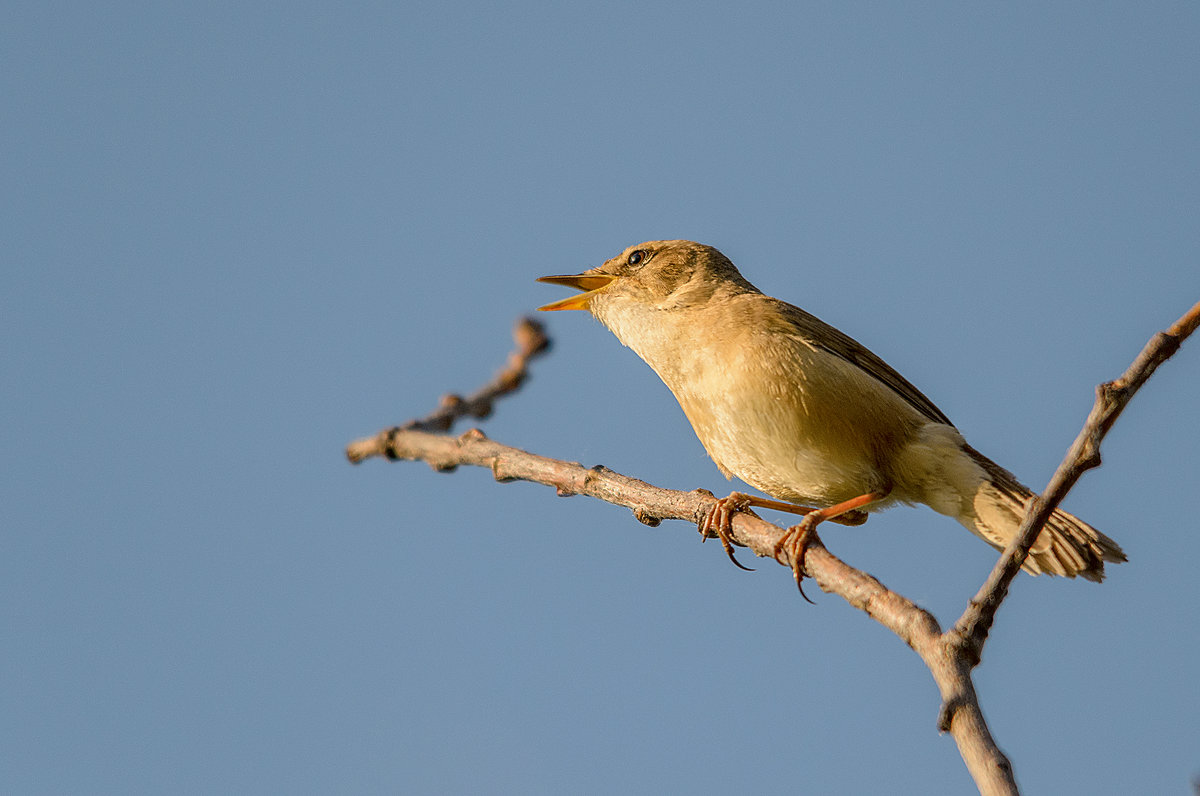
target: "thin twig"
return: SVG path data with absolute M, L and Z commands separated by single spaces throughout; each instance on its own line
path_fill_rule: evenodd
M 973 665 L 978 663 L 995 615 L 1011 584 L 1048 518 L 1083 474 L 1101 464 L 1100 444 L 1130 400 L 1161 364 L 1177 352 L 1181 344 L 1200 324 L 1200 302 L 1166 330 L 1153 336 L 1124 374 L 1115 380 L 1098 385 L 1094 405 L 1082 429 L 1042 494 L 1031 502 L 1019 532 L 1009 544 L 981 588 L 950 632 L 955 643 L 961 647 Z
M 356 464 L 374 454 L 375 448 L 381 444 L 387 450 L 387 437 L 403 430 L 448 431 L 456 420 L 467 415 L 480 419 L 488 417 L 493 410 L 494 401 L 517 390 L 527 377 L 529 361 L 548 350 L 550 342 L 541 323 L 527 316 L 518 320 L 513 329 L 513 337 L 517 347 L 509 356 L 506 365 L 485 385 L 465 399 L 454 393 L 444 395 L 440 400 L 438 409 L 426 417 L 384 430 L 374 438 L 357 440 L 346 447 L 347 459 Z

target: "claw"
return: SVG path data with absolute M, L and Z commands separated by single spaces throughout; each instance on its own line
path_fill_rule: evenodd
M 776 560 L 791 567 L 797 587 L 802 598 L 811 604 L 815 604 L 804 592 L 802 584 L 804 576 L 804 562 L 809 545 L 816 539 L 815 527 L 821 519 L 820 512 L 814 512 L 805 517 L 800 523 L 789 528 L 785 534 L 776 542 L 773 553 Z M 786 550 L 787 561 L 780 558 L 780 554 Z
M 798 579 L 797 585 L 800 596 L 807 602 L 811 605 L 816 605 L 816 603 L 809 598 L 807 596 L 803 589 L 802 583 Z
M 729 559 L 735 566 L 744 571 L 749 572 L 753 572 L 755 570 L 740 563 L 736 558 L 731 545 L 725 542 L 724 547 L 725 551 Z
M 732 544 L 731 528 L 733 515 L 737 512 L 748 508 L 747 496 L 735 492 L 726 498 L 718 499 L 706 513 L 704 518 L 697 526 L 704 542 L 711 534 L 719 538 L 728 557 L 733 564 L 744 571 L 755 571 L 743 565 L 736 559 Z

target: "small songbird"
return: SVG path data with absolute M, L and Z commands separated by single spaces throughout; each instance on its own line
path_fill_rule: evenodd
M 953 518 L 999 550 L 1017 534 L 1031 491 L 1007 471 L 971 447 L 942 411 L 902 376 L 861 344 L 805 311 L 759 292 L 717 249 L 687 240 L 644 242 L 582 274 L 542 277 L 539 281 L 570 286 L 586 292 L 545 306 L 541 310 L 586 309 L 655 370 L 677 399 L 707 452 L 727 477 L 735 476 L 785 503 L 735 492 L 717 502 L 700 526 L 703 536 L 718 535 L 733 560 L 729 526 L 734 513 L 756 505 L 806 515 L 776 545 L 775 558 L 786 552 L 798 585 L 802 579 L 804 551 L 817 524 L 826 519 L 854 526 L 866 520 L 866 514 L 899 503 L 921 503 Z M 1025 571 L 1103 580 L 1105 563 L 1127 560 L 1117 543 L 1066 511 L 1055 510 L 1024 562 Z

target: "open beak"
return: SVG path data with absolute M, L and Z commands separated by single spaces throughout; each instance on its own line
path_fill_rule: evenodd
M 565 275 L 540 277 L 536 281 L 552 284 L 560 284 L 575 288 L 586 292 L 537 308 L 541 311 L 574 310 L 587 310 L 592 298 L 598 291 L 617 279 L 611 274 L 593 273 L 588 272 L 576 275 Z

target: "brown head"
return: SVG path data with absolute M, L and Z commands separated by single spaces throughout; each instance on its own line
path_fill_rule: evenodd
M 628 248 L 602 265 L 579 274 L 541 277 L 538 281 L 574 287 L 585 292 L 541 307 L 544 311 L 575 309 L 588 310 L 605 322 L 605 316 L 632 305 L 648 310 L 683 309 L 741 293 L 759 293 L 757 289 L 742 277 L 730 260 L 713 247 L 685 240 L 647 241 Z

